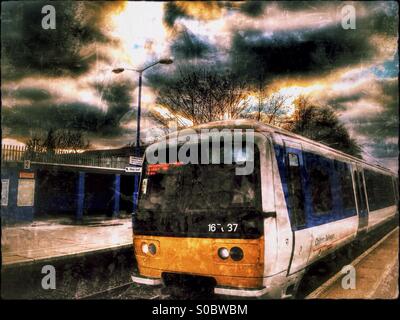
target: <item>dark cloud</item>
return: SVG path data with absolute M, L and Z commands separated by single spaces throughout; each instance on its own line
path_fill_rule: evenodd
M 121 128 L 121 120 L 132 108 L 132 104 L 131 93 L 134 88 L 133 83 L 121 81 L 113 83 L 106 86 L 99 84 L 93 85 L 99 93 L 103 101 L 107 106 L 107 110 L 103 111 L 96 106 L 84 103 L 78 101 L 74 102 L 58 104 L 54 102 L 54 98 L 46 91 L 35 88 L 24 88 L 13 91 L 13 97 L 28 99 L 30 103 L 22 105 L 17 100 L 13 107 L 7 106 L 2 108 L 2 125 L 8 129 L 10 135 L 28 135 L 31 130 L 48 131 L 50 128 L 55 129 L 69 129 L 82 131 L 90 134 L 93 136 L 113 136 L 121 134 L 127 131 Z
M 333 99 L 328 100 L 328 104 L 332 107 L 337 110 L 344 110 L 347 108 L 343 105 L 346 103 L 351 103 L 356 102 L 365 97 L 365 93 L 363 92 L 357 92 L 350 95 L 344 95 L 337 97 Z
M 256 17 L 261 15 L 264 11 L 265 7 L 266 7 L 267 3 L 266 1 L 246 1 L 239 7 L 241 12 L 242 12 L 248 16 L 252 17 Z
M 372 153 L 374 157 L 379 158 L 390 158 L 397 157 L 399 152 L 399 148 L 398 143 L 376 143 L 369 146 L 373 149 Z
M 323 75 L 337 68 L 367 61 L 373 57 L 376 51 L 368 40 L 367 34 L 369 30 L 345 30 L 339 25 L 317 29 L 275 33 L 271 36 L 265 35 L 259 30 L 236 31 L 233 40 L 231 59 L 232 66 L 238 75 L 246 76 L 250 80 L 261 79 L 266 80 L 283 75 L 298 76 L 308 76 Z
M 189 59 L 194 58 L 201 58 L 205 57 L 207 53 L 211 52 L 213 48 L 210 44 L 196 36 L 192 33 L 186 30 L 179 34 L 174 42 L 171 46 L 171 51 L 175 58 L 181 58 Z
M 2 125 L 10 130 L 11 135 L 19 134 L 24 135 L 29 134 L 30 130 L 43 130 L 47 131 L 51 128 L 56 129 L 67 129 L 82 130 L 88 132 L 100 132 L 104 124 L 104 113 L 96 107 L 91 105 L 86 104 L 79 102 L 74 103 L 62 104 L 57 105 L 53 104 L 48 104 L 22 105 L 3 108 L 2 113 Z
M 398 94 L 398 80 L 393 79 L 381 79 L 376 81 L 374 90 L 368 91 L 364 85 L 358 92 L 331 99 L 326 102 L 333 106 L 336 110 L 343 111 L 344 117 L 347 112 L 352 112 L 353 106 L 361 106 L 365 103 L 365 112 L 361 109 L 358 114 L 353 114 L 350 119 L 345 120 L 347 125 L 351 127 L 356 136 L 361 136 L 366 137 L 366 141 L 363 146 L 365 151 L 367 147 L 371 150 L 372 155 L 377 158 L 397 158 L 398 154 L 398 143 L 393 141 L 398 138 L 399 124 L 399 114 L 398 105 L 399 101 Z M 368 113 L 369 104 L 380 106 L 381 110 L 373 114 Z
M 166 86 L 170 85 L 171 81 L 173 81 L 174 77 L 173 72 L 167 72 L 159 70 L 149 70 L 145 75 L 146 81 L 147 79 L 147 84 L 153 88 L 153 89 L 158 90 L 163 88 Z
M 169 27 L 173 27 L 176 20 L 177 19 L 181 17 L 186 17 L 188 16 L 184 9 L 183 9 L 173 2 L 168 2 L 164 4 L 164 13 L 163 20 L 165 24 Z
M 122 81 L 120 82 L 116 82 L 109 85 L 105 86 L 99 83 L 92 85 L 95 87 L 102 99 L 108 106 L 107 111 L 104 116 L 104 125 L 112 127 L 119 127 L 121 119 L 130 111 L 131 111 L 133 102 L 131 96 L 131 94 L 134 89 L 134 84 L 129 81 Z
M 397 20 L 393 17 L 389 19 L 384 10 L 379 10 L 367 18 L 357 20 L 357 30 L 344 30 L 340 23 L 324 27 L 308 28 L 270 33 L 265 33 L 261 30 L 236 30 L 232 37 L 232 45 L 229 51 L 229 60 L 214 67 L 218 70 L 230 69 L 240 78 L 244 79 L 250 84 L 256 82 L 266 83 L 282 76 L 299 77 L 323 77 L 340 68 L 367 62 L 376 58 L 377 50 L 370 40 L 370 35 L 392 32 L 383 28 L 377 28 L 384 16 L 388 19 Z M 182 33 L 171 47 L 178 54 L 189 56 L 200 56 L 206 47 L 197 45 L 198 41 L 195 35 Z M 168 84 L 172 75 L 160 71 L 147 75 L 152 86 L 156 88 Z M 202 59 L 197 63 L 206 67 L 212 62 Z M 341 101 L 335 101 L 336 105 L 340 107 Z M 391 16 L 393 11 L 389 11 Z
M 357 131 L 361 134 L 368 135 L 377 145 L 384 143 L 384 139 L 398 136 L 399 126 L 399 111 L 398 107 L 399 103 L 398 90 L 398 81 L 397 80 L 383 80 L 381 83 L 382 89 L 379 96 L 375 98 L 383 110 L 371 118 L 367 118 L 361 114 L 359 118 L 354 120 L 354 124 Z
M 286 10 L 293 11 L 297 11 L 311 9 L 317 9 L 323 7 L 335 5 L 335 4 L 339 6 L 344 4 L 343 3 L 342 1 L 325 1 L 321 0 L 323 1 L 279 1 L 277 2 L 280 8 Z
M 33 101 L 31 102 L 36 102 L 46 100 L 51 98 L 51 94 L 46 90 L 32 87 L 28 87 L 24 88 L 21 88 L 16 90 L 12 90 L 2 89 L 2 98 L 21 99 L 25 99 Z
M 397 36 L 398 30 L 398 3 L 394 1 L 382 2 L 378 2 L 373 1 L 369 2 L 362 2 L 367 8 L 373 12 L 373 15 L 364 19 L 357 19 L 357 29 L 363 33 L 363 35 L 367 37 L 374 33 L 383 34 L 389 36 Z
M 1 33 L 2 39 L 2 79 L 13 79 L 35 74 L 55 76 L 76 76 L 88 71 L 91 65 L 96 59 L 105 60 L 107 57 L 88 52 L 82 54 L 82 49 L 94 43 L 105 43 L 110 40 L 102 33 L 100 23 L 103 11 L 111 6 L 105 2 L 96 3 L 84 2 L 72 2 L 56 1 L 50 3 L 47 1 L 2 2 L 2 19 L 1 23 L 2 29 Z M 42 20 L 45 15 L 40 12 L 45 4 L 50 4 L 56 8 L 56 29 L 42 29 Z M 111 4 L 115 6 L 121 4 Z
M 214 61 L 207 61 L 202 60 L 200 64 L 195 61 L 185 61 L 182 63 L 176 63 L 176 68 L 167 71 L 166 69 L 151 70 L 145 75 L 147 81 L 146 83 L 157 91 L 161 91 L 174 84 L 180 81 L 183 74 L 194 72 L 202 73 L 206 69 L 208 73 L 216 73 L 216 74 L 230 71 L 229 67 L 227 64 Z
M 164 3 L 164 10 L 163 21 L 166 26 L 171 28 L 174 27 L 176 20 L 180 18 L 184 18 L 202 20 L 206 20 L 215 18 L 221 16 L 221 8 L 231 9 L 236 6 L 230 2 L 226 1 L 173 1 Z

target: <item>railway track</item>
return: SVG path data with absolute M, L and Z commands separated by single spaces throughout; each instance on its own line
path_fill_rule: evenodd
M 159 300 L 170 299 L 172 295 L 163 294 L 161 288 L 154 288 L 137 285 L 131 282 L 128 282 L 114 287 L 91 294 L 83 296 L 78 298 L 78 300 L 86 300 L 109 299 L 138 299 Z

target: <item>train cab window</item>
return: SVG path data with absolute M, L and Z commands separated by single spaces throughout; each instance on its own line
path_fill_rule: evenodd
M 301 176 L 300 163 L 298 155 L 294 153 L 288 153 L 286 159 L 288 170 L 288 180 L 289 202 L 289 207 L 292 213 L 292 225 L 297 227 L 304 226 L 306 222 L 304 207 L 304 195 L 301 180 Z
M 311 189 L 313 212 L 315 216 L 320 216 L 330 214 L 333 208 L 331 186 L 331 181 L 329 173 L 329 163 L 321 157 L 315 156 L 311 156 L 307 164 L 307 168 L 309 176 Z
M 355 209 L 355 199 L 354 195 L 352 177 L 349 163 L 338 162 L 340 161 L 335 160 L 335 168 L 339 178 L 340 188 L 341 186 L 341 192 L 343 204 L 343 210 L 350 210 Z

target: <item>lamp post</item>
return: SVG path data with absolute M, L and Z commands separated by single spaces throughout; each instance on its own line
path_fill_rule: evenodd
M 144 71 L 158 64 L 172 64 L 173 61 L 171 58 L 161 59 L 141 69 L 123 68 L 116 68 L 111 71 L 117 74 L 125 71 L 125 70 L 129 71 L 133 71 L 139 73 L 138 94 L 138 105 L 137 126 L 136 142 L 135 149 L 135 156 L 140 156 L 140 132 L 141 110 L 141 97 L 142 79 L 142 75 Z M 137 206 L 137 202 L 139 190 L 139 174 L 135 174 L 134 178 L 134 183 L 133 206 L 133 213 L 136 212 Z

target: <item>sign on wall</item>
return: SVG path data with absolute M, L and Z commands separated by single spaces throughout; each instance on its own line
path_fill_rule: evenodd
M 2 184 L 1 195 L 1 206 L 8 206 L 9 188 L 9 179 L 1 179 Z
M 129 164 L 131 165 L 142 166 L 143 162 L 143 158 L 141 157 L 130 156 L 129 159 Z
M 24 169 L 30 169 L 31 168 L 31 164 L 30 160 L 24 160 Z
M 19 178 L 18 183 L 17 205 L 18 206 L 33 206 L 34 204 L 34 200 L 35 180 L 33 179 L 20 179 Z
M 126 167 L 125 170 L 125 172 L 137 173 L 141 173 L 142 172 L 142 168 L 140 167 Z
M 22 172 L 24 171 L 20 172 L 19 177 L 22 178 L 33 179 L 34 177 L 34 172 Z

